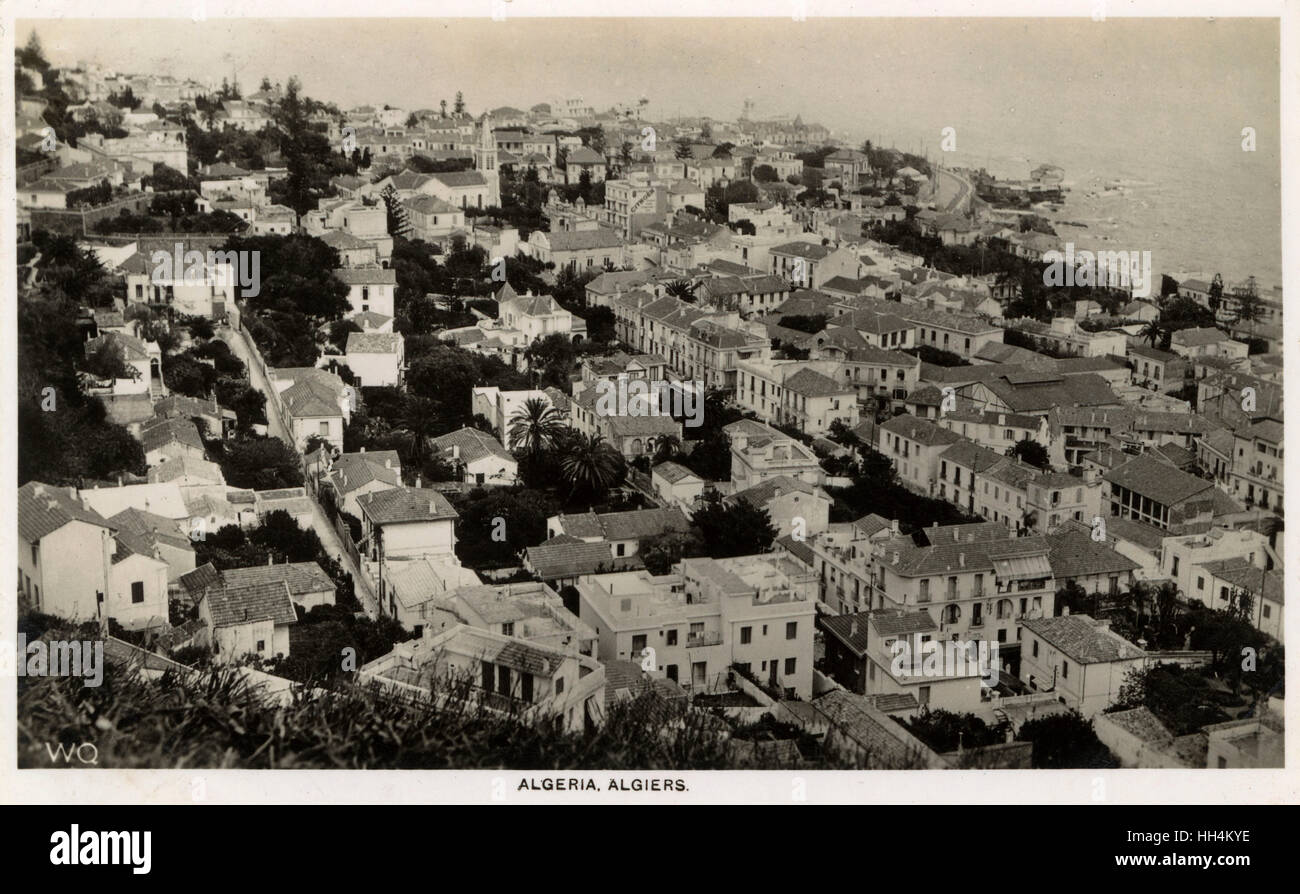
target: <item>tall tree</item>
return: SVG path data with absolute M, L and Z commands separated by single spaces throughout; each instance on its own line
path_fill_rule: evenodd
M 560 459 L 560 468 L 563 479 L 570 487 L 570 497 L 581 496 L 593 502 L 599 501 L 613 485 L 617 483 L 626 468 L 623 457 L 599 435 L 576 434 L 566 439 Z
M 766 509 L 755 506 L 746 499 L 742 498 L 733 502 L 725 504 L 719 501 L 710 502 L 694 513 L 691 520 L 694 527 L 698 530 L 707 550 L 708 555 L 714 558 L 722 558 L 766 552 L 778 534 Z
M 509 448 L 524 451 L 529 473 L 535 473 L 544 454 L 555 446 L 557 440 L 565 429 L 564 418 L 557 409 L 541 398 L 529 398 L 511 417 L 508 430 Z

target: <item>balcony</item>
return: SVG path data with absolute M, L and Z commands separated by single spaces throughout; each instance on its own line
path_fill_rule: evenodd
M 689 648 L 706 646 L 721 645 L 723 641 L 723 637 L 720 632 L 714 633 L 706 632 L 704 633 L 688 633 L 686 639 L 685 646 Z

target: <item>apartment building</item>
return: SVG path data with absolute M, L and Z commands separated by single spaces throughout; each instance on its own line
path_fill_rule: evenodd
M 728 671 L 736 665 L 776 688 L 808 700 L 812 692 L 814 606 L 811 575 L 789 559 L 771 555 L 719 559 L 684 559 L 672 574 L 654 578 L 644 571 L 585 576 L 577 583 L 581 619 L 597 630 L 599 659 L 604 660 L 644 661 L 652 651 L 659 673 L 689 689 L 703 691 L 723 687 Z
M 994 639 L 999 642 L 1018 642 L 1023 621 L 1053 614 L 1055 585 L 1049 558 L 1049 545 L 1042 536 L 1013 537 L 997 540 L 960 540 L 919 547 L 906 537 L 875 544 L 873 551 L 873 602 L 883 607 L 914 611 L 934 611 L 938 620 L 937 639 Z
M 833 378 L 811 367 L 807 361 L 740 360 L 737 367 L 736 401 L 743 407 L 753 411 L 763 420 L 794 428 L 811 435 L 822 435 L 829 432 L 832 424 L 837 420 L 850 429 L 859 422 L 858 389 L 854 382 Z
M 893 461 L 900 483 L 918 493 L 928 496 L 935 494 L 938 478 L 940 456 L 944 450 L 961 440 L 958 435 L 931 421 L 905 414 L 893 417 L 878 427 L 876 449 Z
M 960 712 L 979 711 L 981 699 L 982 673 L 978 648 L 968 649 L 963 644 L 945 649 L 945 643 L 937 639 L 938 627 L 927 611 L 879 610 L 835 616 L 821 616 L 817 624 L 825 633 L 826 668 L 831 677 L 850 691 L 867 696 L 891 696 L 922 708 Z M 933 651 L 931 666 L 925 673 L 924 660 Z
M 1076 709 L 1089 718 L 1103 711 L 1115 702 L 1129 672 L 1144 666 L 1146 659 L 1145 651 L 1109 629 L 1109 622 L 1093 619 L 1085 613 L 1025 620 L 1025 632 L 1021 650 L 1020 679 L 1035 691 L 1054 693 L 1067 706 Z
M 743 419 L 723 427 L 731 442 L 731 480 L 736 490 L 744 490 L 772 478 L 785 476 L 816 485 L 821 485 L 826 477 L 814 452 L 800 441 L 756 420 Z

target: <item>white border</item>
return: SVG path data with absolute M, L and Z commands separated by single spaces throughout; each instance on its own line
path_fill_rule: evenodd
M 1300 735 L 1291 709 L 1286 770 L 1226 771 L 1186 770 L 1056 771 L 817 771 L 645 772 L 639 773 L 482 771 L 16 770 L 16 679 L 0 685 L 0 803 L 630 803 L 1091 803 L 1095 804 L 1186 803 L 1293 803 L 1300 799 Z M 616 8 L 607 0 L 452 0 L 436 3 L 373 0 L 363 6 L 341 0 L 65 0 L 5 5 L 0 31 L 4 73 L 0 78 L 0 133 L 14 134 L 13 86 L 14 18 L 150 18 L 447 17 L 488 18 L 502 6 L 508 18 L 563 16 L 638 17 L 836 17 L 1091 17 L 1096 10 L 1108 17 L 1281 17 L 1281 75 L 1283 278 L 1285 292 L 1300 296 L 1297 167 L 1300 31 L 1297 0 L 1129 0 L 1125 2 L 1016 0 L 931 0 L 923 5 L 894 0 L 867 4 L 832 0 L 648 0 Z M 14 155 L 10 148 L 0 150 L 0 262 L 3 272 L 0 306 L 0 395 L 14 395 L 16 386 Z M 521 779 L 594 779 L 603 790 L 611 779 L 682 779 L 687 793 L 517 792 Z M 15 568 L 15 475 L 0 475 L 0 552 L 7 568 Z M 13 401 L 1 398 L 0 465 L 16 469 L 16 411 Z M 15 629 L 16 602 L 0 599 L 0 630 Z M 1300 462 L 1287 467 L 1288 507 L 1300 492 Z M 1295 341 L 1300 320 L 1294 313 L 1285 327 L 1285 343 Z M 1287 531 L 1284 550 L 1296 557 L 1300 531 Z M 1300 370 L 1300 361 L 1285 370 L 1285 384 L 1294 384 Z M 1294 607 L 1288 624 L 1294 643 L 1300 620 Z M 1295 660 L 1287 679 L 1300 702 Z M 1294 454 L 1298 437 L 1287 431 L 1287 447 Z

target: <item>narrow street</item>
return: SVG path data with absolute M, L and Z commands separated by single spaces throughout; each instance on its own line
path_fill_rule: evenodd
M 337 532 L 317 500 L 312 496 L 313 519 L 312 526 L 327 553 L 335 557 L 352 576 L 356 595 L 368 616 L 375 618 L 379 616 L 378 599 L 343 545 Z M 224 325 L 218 329 L 218 336 L 230 346 L 233 353 L 248 367 L 250 384 L 267 396 L 268 433 L 292 446 L 292 440 L 285 431 L 282 422 L 272 408 L 271 386 L 256 362 L 252 359 L 252 351 L 243 333 Z

